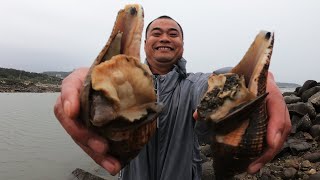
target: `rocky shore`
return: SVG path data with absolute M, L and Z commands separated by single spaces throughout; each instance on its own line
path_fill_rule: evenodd
M 5 81 L 1 80 L 3 81 L 0 81 L 0 93 L 7 92 L 7 93 L 22 92 L 42 93 L 49 92 L 60 92 L 60 84 L 51 84 L 35 83 L 26 81 L 24 82 L 19 82 Z
M 31 72 L 20 70 L 0 67 L 0 93 L 6 92 L 10 93 L 17 92 L 31 92 L 35 93 L 52 92 L 59 92 L 61 83 L 64 76 L 57 77 L 59 76 L 56 75 L 60 75 L 64 72 L 57 72 L 57 74 L 53 74 L 49 72 L 43 73 L 39 73 Z M 66 75 L 69 73 L 66 73 L 62 75 Z

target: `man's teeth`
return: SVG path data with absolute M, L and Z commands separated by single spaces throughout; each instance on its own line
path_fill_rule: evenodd
M 171 50 L 171 48 L 167 47 L 159 47 L 156 49 L 161 50 Z

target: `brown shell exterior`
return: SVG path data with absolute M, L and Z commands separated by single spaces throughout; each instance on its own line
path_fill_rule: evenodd
M 254 94 L 257 97 L 254 103 L 249 107 L 248 103 L 237 109 L 237 112 L 228 118 L 223 119 L 223 121 L 216 123 L 207 120 L 207 124 L 212 127 L 214 135 L 213 134 L 211 149 L 212 147 L 214 161 L 213 163 L 216 179 L 227 179 L 238 173 L 246 171 L 249 164 L 264 152 L 266 144 L 266 133 L 268 120 L 265 97 L 266 95 L 266 86 L 268 70 L 273 47 L 274 37 L 273 33 L 263 31 L 259 33 L 244 57 L 236 67 L 231 70 L 231 73 L 233 73 L 244 76 L 246 84 L 250 92 Z M 202 114 L 198 111 L 200 117 L 209 117 Z M 203 109 L 203 102 L 198 106 Z M 208 95 L 208 91 L 205 96 L 208 100 Z M 222 140 L 217 137 L 223 137 Z
M 113 57 L 119 54 L 122 54 L 140 59 L 140 48 L 143 25 L 143 10 L 141 6 L 136 4 L 128 5 L 119 11 L 110 38 L 93 63 L 89 71 L 80 94 L 81 113 L 79 118 L 82 123 L 92 130 L 108 140 L 109 146 L 109 152 L 106 153 L 119 159 L 122 166 L 123 167 L 135 157 L 156 131 L 156 119 L 161 110 L 161 107 L 156 105 L 156 108 L 152 111 L 148 111 L 148 115 L 132 123 L 127 121 L 120 116 L 113 121 L 107 124 L 98 127 L 92 124 L 91 109 L 93 101 L 92 97 L 99 95 L 103 93 L 95 91 L 92 87 L 92 79 L 91 75 L 94 67 L 99 64 L 109 60 Z M 109 100 L 107 103 L 113 104 Z
M 96 132 L 97 132 L 104 137 L 106 137 L 108 140 L 110 150 L 109 150 L 108 154 L 110 154 L 119 160 L 122 166 L 123 167 L 130 162 L 130 160 L 137 156 L 140 151 L 149 141 L 149 140 L 154 134 L 156 130 L 156 119 L 158 115 L 157 113 L 152 113 L 146 120 L 128 124 L 126 122 L 122 122 L 127 125 L 123 125 L 118 123 L 114 123 L 100 128 L 96 128 Z

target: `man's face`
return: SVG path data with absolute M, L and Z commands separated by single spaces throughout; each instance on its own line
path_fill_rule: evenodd
M 181 29 L 175 21 L 170 19 L 166 19 L 162 18 L 156 20 L 150 25 L 148 30 L 144 48 L 149 65 L 155 69 L 166 68 L 172 68 L 173 64 L 174 64 L 182 57 L 183 51 L 183 42 Z

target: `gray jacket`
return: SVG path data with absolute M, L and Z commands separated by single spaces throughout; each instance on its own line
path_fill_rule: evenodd
M 164 103 L 164 108 L 158 119 L 157 125 L 158 127 L 156 132 L 149 142 L 141 151 L 138 156 L 134 159 L 121 171 L 119 179 L 128 180 L 196 180 L 201 179 L 201 161 L 198 140 L 194 132 L 195 122 L 193 118 L 193 114 L 202 96 L 207 88 L 207 81 L 209 74 L 200 73 L 192 74 L 194 73 L 186 74 L 186 61 L 182 58 L 168 74 L 162 75 L 154 76 L 157 90 L 158 101 Z

